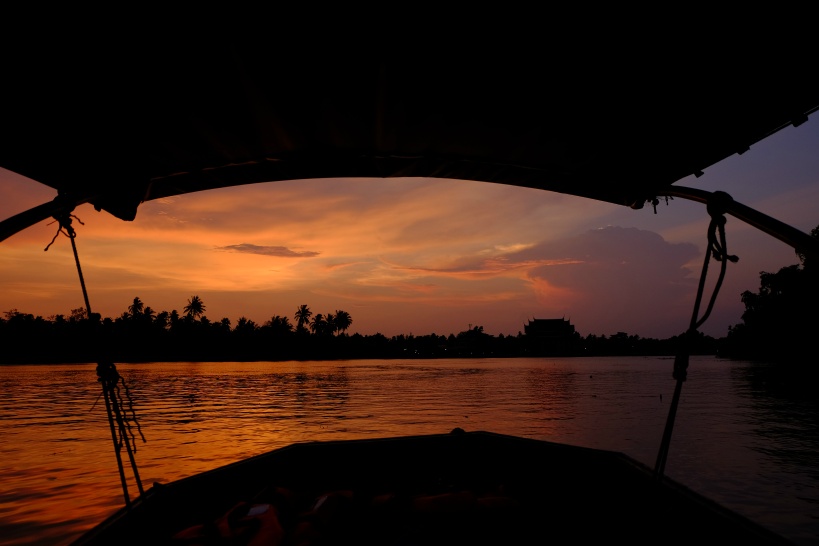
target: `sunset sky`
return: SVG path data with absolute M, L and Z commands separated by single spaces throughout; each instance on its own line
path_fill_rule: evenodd
M 328 179 L 278 182 L 211 191 L 143 203 L 134 222 L 124 222 L 84 204 L 76 209 L 77 244 L 92 310 L 114 319 L 138 296 L 155 311 L 181 311 L 192 294 L 202 297 L 209 320 L 249 318 L 261 325 L 275 314 L 292 318 L 299 305 L 306 303 L 315 314 L 346 310 L 354 321 L 347 333 L 398 335 L 454 334 L 478 325 L 491 335 L 516 335 L 531 318 L 568 318 L 582 335 L 623 333 L 663 339 L 683 332 L 690 322 L 709 221 L 704 205 L 678 199 L 640 210 L 549 192 L 479 182 L 433 179 Z M 734 199 L 807 232 L 819 224 L 819 127 L 815 116 L 799 127 L 788 127 L 740 156 L 736 155 L 705 171 L 704 177 L 681 180 L 680 185 L 728 192 Z M 13 309 L 46 317 L 85 306 L 69 240 L 61 236 L 44 252 L 57 230 L 57 225 L 43 222 L 0 242 L 0 314 Z M 759 289 L 759 273 L 799 262 L 792 248 L 730 216 L 726 227 L 728 252 L 739 256 L 739 263 L 731 264 L 713 314 L 700 330 L 719 338 L 742 319 L 741 292 Z M 0 169 L 0 219 L 53 199 L 56 191 Z M 707 298 L 719 264 L 711 261 Z

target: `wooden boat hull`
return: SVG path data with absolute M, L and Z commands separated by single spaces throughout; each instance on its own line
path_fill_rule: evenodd
M 558 540 L 584 544 L 599 541 L 624 541 L 629 544 L 689 544 L 701 542 L 750 545 L 786 544 L 790 542 L 667 478 L 657 482 L 649 468 L 621 453 L 598 450 L 486 432 L 464 432 L 458 429 L 449 434 L 295 444 L 165 485 L 156 484 L 127 509 L 123 508 L 73 543 L 77 546 L 108 544 L 250 544 L 264 532 L 268 544 L 316 544 L 324 542 L 366 544 L 482 544 L 542 543 Z M 242 517 L 253 505 L 266 514 L 264 523 L 252 523 Z

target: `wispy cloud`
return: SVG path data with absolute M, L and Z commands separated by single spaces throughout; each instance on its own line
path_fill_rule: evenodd
M 369 261 L 351 261 L 353 262 L 333 263 L 329 263 L 324 265 L 325 270 L 329 271 L 333 271 L 346 268 L 350 268 L 361 265 L 366 265 Z
M 573 259 L 544 259 L 516 260 L 504 255 L 484 259 L 469 256 L 461 258 L 448 265 L 437 267 L 428 267 L 416 265 L 405 265 L 391 264 L 394 269 L 431 275 L 467 278 L 477 278 L 499 276 L 523 270 L 529 270 L 535 267 L 580 263 Z
M 320 253 L 316 251 L 295 251 L 283 246 L 263 246 L 246 243 L 216 247 L 215 249 L 221 251 L 243 253 L 290 258 L 295 258 L 314 257 L 319 256 Z

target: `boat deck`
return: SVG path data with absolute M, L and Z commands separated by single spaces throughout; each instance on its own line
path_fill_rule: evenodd
M 123 509 L 79 540 L 74 545 L 121 544 L 359 544 L 402 545 L 547 543 L 555 540 L 585 543 L 601 540 L 640 544 L 740 543 L 744 545 L 786 544 L 790 542 L 723 508 L 671 480 L 655 481 L 651 470 L 623 454 L 484 432 L 454 432 L 450 434 L 296 444 L 166 485 L 155 485 L 128 510 Z M 250 508 L 259 514 L 246 516 Z

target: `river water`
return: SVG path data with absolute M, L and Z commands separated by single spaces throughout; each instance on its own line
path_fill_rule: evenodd
M 137 470 L 146 489 L 155 482 L 167 482 L 295 442 L 450 432 L 455 426 L 619 451 L 654 467 L 673 394 L 672 359 L 655 357 L 597 357 L 591 358 L 376 360 L 297 362 L 118 364 L 117 369 L 128 385 L 139 429 L 135 429 Z M 800 544 L 819 544 L 819 406 L 814 386 L 780 373 L 770 365 L 723 360 L 710 357 L 692 357 L 688 380 L 684 383 L 665 472 L 669 476 Z M 94 364 L 0 366 L 0 545 L 65 545 L 125 503 L 105 410 Z M 139 493 L 131 478 L 129 495 Z

